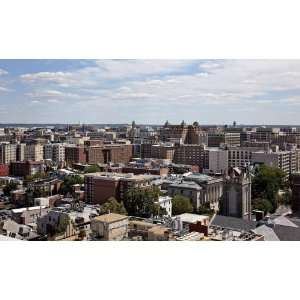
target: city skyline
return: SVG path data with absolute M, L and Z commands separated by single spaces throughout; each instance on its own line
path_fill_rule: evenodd
M 166 120 L 175 124 L 184 119 L 188 124 L 197 121 L 202 124 L 230 124 L 235 120 L 240 124 L 280 124 L 299 125 L 297 115 L 300 111 L 300 60 L 294 60 L 48 60 L 0 60 L 0 113 L 1 123 L 55 123 L 120 124 L 129 123 L 133 120 L 140 124 L 163 124 Z

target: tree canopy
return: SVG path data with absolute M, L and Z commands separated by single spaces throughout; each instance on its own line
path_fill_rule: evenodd
M 16 190 L 17 190 L 17 183 L 13 182 L 9 182 L 3 189 L 3 192 L 5 196 L 10 196 L 10 192 Z
M 64 181 L 60 189 L 60 193 L 64 194 L 65 195 L 69 193 L 72 193 L 72 186 L 76 184 L 83 184 L 84 182 L 83 178 L 81 176 L 77 175 L 69 175 L 64 178 Z
M 253 204 L 253 208 L 257 210 L 264 211 L 264 214 L 271 213 L 274 209 L 274 208 L 271 202 L 267 199 L 264 199 L 258 198 L 254 200 Z
M 186 197 L 181 195 L 175 195 L 172 201 L 172 215 L 178 215 L 184 213 L 192 213 L 193 211 L 193 206 L 189 198 Z
M 286 184 L 285 177 L 285 173 L 281 169 L 264 165 L 262 165 L 256 172 L 252 182 L 252 197 L 255 201 L 255 199 L 267 199 L 272 205 L 274 211 L 277 206 L 277 197 L 279 189 L 285 188 Z
M 127 211 L 129 215 L 133 216 L 146 217 L 155 216 L 159 213 L 160 209 L 155 202 L 157 202 L 160 195 L 160 190 L 155 187 L 150 187 L 146 188 L 131 188 L 126 192 L 124 204 Z
M 100 167 L 97 165 L 92 165 L 87 167 L 86 167 L 84 171 L 84 173 L 93 173 L 98 172 L 100 171 Z
M 123 202 L 118 202 L 114 197 L 110 197 L 101 207 L 101 213 L 106 214 L 110 212 L 111 213 L 119 213 L 117 214 L 127 215 L 127 212 Z

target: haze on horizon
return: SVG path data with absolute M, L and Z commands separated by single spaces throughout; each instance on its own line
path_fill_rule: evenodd
M 115 124 L 130 123 L 133 119 L 138 124 L 162 124 L 166 121 L 176 124 L 184 120 L 188 123 L 197 121 L 201 124 L 231 124 L 234 119 L 239 124 L 283 124 L 298 125 L 300 109 L 300 60 L 0 60 L 0 123 L 79 123 Z

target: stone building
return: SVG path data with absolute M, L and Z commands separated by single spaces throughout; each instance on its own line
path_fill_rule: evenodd
M 231 168 L 228 176 L 225 178 L 223 188 L 223 194 L 220 201 L 220 211 L 219 211 L 221 215 L 239 218 L 251 220 L 251 178 L 249 174 L 245 169 Z

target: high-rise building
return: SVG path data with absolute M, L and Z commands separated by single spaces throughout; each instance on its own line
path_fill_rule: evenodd
M 43 145 L 39 144 L 29 144 L 25 146 L 24 156 L 24 160 L 29 161 L 42 161 L 44 157 L 44 149 Z
M 1 144 L 0 145 L 0 163 L 3 164 L 8 164 L 13 161 L 16 161 L 16 149 L 17 149 L 15 144 L 3 143 Z
M 53 144 L 48 144 L 44 145 L 44 157 L 45 159 L 49 159 L 56 163 L 59 163 L 64 162 L 65 158 L 65 145 L 60 143 L 57 143 Z

